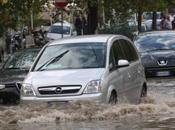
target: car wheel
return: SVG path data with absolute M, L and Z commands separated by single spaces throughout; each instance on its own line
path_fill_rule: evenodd
M 109 99 L 109 104 L 113 105 L 117 103 L 118 99 L 117 101 L 117 93 L 114 91 L 113 90 Z
M 2 103 L 6 105 L 7 104 L 11 101 L 10 100 L 5 98 L 3 98 L 2 101 Z

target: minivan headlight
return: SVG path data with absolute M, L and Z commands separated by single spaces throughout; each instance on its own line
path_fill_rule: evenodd
M 22 96 L 35 96 L 35 93 L 33 89 L 31 84 L 22 84 L 21 93 Z
M 84 92 L 84 93 L 88 94 L 93 93 L 97 93 L 101 92 L 101 81 L 99 80 L 95 80 L 91 81 L 87 84 L 85 89 Z

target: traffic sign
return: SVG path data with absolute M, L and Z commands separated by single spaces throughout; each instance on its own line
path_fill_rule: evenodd
M 68 4 L 67 0 L 55 0 L 55 6 L 58 8 L 63 8 Z

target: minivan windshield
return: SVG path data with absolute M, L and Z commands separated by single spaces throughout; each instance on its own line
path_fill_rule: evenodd
M 36 64 L 33 70 L 36 71 L 52 70 L 69 69 L 78 69 L 97 68 L 103 68 L 105 67 L 106 55 L 106 44 L 104 43 L 73 43 L 69 44 L 70 43 L 66 44 L 53 45 L 46 47 Z
M 49 31 L 49 33 L 51 33 L 62 34 L 62 26 L 54 25 L 52 25 Z M 63 26 L 63 34 L 67 34 L 68 36 L 70 33 L 70 27 L 68 26 Z

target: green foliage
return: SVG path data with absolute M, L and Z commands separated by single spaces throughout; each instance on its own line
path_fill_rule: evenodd
M 29 24 L 30 20 L 30 15 L 32 10 L 36 15 L 41 11 L 42 7 L 48 0 L 9 0 L 8 2 L 2 5 L 1 3 L 0 8 L 0 15 L 1 19 L 0 22 L 0 26 L 3 26 L 5 28 L 9 27 L 12 28 L 16 28 L 18 25 Z
M 131 27 L 129 27 L 128 24 L 125 24 L 118 26 L 114 24 L 109 27 L 106 26 L 105 28 L 101 29 L 98 30 L 99 34 L 117 34 L 126 36 L 131 39 L 133 39 L 134 35 L 134 32 L 138 31 L 135 29 L 137 28 Z
M 112 17 L 113 19 L 113 14 L 115 10 L 116 15 L 121 17 L 119 18 L 122 19 L 128 17 L 130 13 L 131 5 L 132 7 L 131 0 L 109 0 L 111 1 L 107 0 L 104 0 L 105 14 L 107 15 L 105 15 L 107 20 L 111 20 Z
M 127 17 L 132 13 L 136 13 L 137 12 L 141 9 L 143 11 L 154 11 L 154 10 L 158 11 L 162 11 L 167 7 L 173 3 L 175 4 L 174 0 L 102 0 L 104 1 L 104 5 L 105 9 L 106 18 L 109 19 L 113 18 L 113 16 L 112 14 L 114 9 L 118 15 L 118 16 L 126 18 Z

